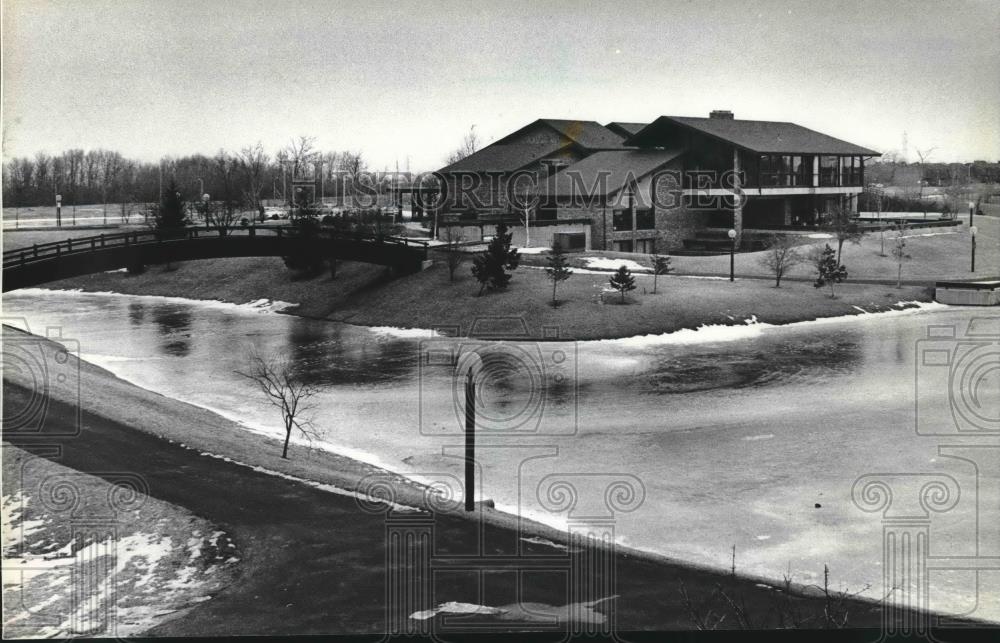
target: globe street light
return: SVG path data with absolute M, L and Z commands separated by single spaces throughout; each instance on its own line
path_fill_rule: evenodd
M 975 273 L 975 264 L 976 242 L 976 235 L 978 231 L 976 226 L 970 226 L 971 240 L 971 272 Z
M 735 252 L 736 238 L 737 234 L 735 229 L 730 229 L 728 232 L 728 236 L 730 240 L 731 244 L 730 260 L 730 282 L 734 281 L 734 272 Z

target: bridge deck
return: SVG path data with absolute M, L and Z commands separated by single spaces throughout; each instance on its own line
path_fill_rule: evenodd
M 326 228 L 306 236 L 296 227 L 251 227 L 221 235 L 218 231 L 192 228 L 169 232 L 151 230 L 71 239 L 4 251 L 3 256 L 3 292 L 74 276 L 136 265 L 221 257 L 272 256 L 289 256 L 304 252 L 315 253 L 322 257 L 373 263 L 390 266 L 402 272 L 416 272 L 427 255 L 427 242 L 396 236 L 348 233 Z

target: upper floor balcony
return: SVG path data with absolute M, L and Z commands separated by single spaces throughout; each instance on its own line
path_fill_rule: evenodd
M 685 171 L 683 179 L 685 190 L 700 190 L 733 189 L 737 184 L 744 188 L 768 192 L 791 189 L 836 188 L 861 188 L 864 184 L 864 167 L 863 156 L 812 155 L 744 155 L 741 159 L 741 166 L 737 172 L 734 168 L 717 169 L 695 169 Z

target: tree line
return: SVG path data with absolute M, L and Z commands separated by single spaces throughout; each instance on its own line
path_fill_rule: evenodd
M 33 156 L 12 158 L 2 165 L 2 190 L 5 207 L 54 206 L 56 195 L 61 195 L 63 206 L 110 203 L 152 203 L 161 201 L 161 190 L 174 180 L 185 198 L 194 201 L 207 192 L 214 201 L 255 209 L 265 200 L 287 201 L 292 191 L 291 179 L 311 179 L 317 182 L 317 197 L 320 183 L 325 183 L 325 196 L 343 196 L 345 175 L 354 176 L 369 169 L 361 151 L 324 151 L 316 149 L 314 137 L 300 136 L 272 155 L 258 142 L 234 152 L 221 149 L 213 156 L 197 154 L 180 157 L 165 157 L 154 163 L 128 158 L 116 151 L 101 149 L 70 149 L 58 154 L 39 152 Z
M 904 185 L 922 180 L 933 186 L 945 186 L 955 184 L 984 183 L 1000 183 L 1000 162 L 990 162 L 983 160 L 977 160 L 971 163 L 919 162 L 911 163 L 895 159 L 892 154 L 887 153 L 881 160 L 868 164 L 865 169 L 867 181 L 889 185 Z

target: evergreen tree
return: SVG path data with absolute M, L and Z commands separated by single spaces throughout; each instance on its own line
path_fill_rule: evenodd
M 826 244 L 824 249 L 817 259 L 816 263 L 818 271 L 818 278 L 814 285 L 817 289 L 829 284 L 830 290 L 830 297 L 835 299 L 835 292 L 834 288 L 835 284 L 843 282 L 847 277 L 847 270 L 845 266 L 838 264 L 835 251 L 831 248 L 829 244 Z
M 554 240 L 552 246 L 551 252 L 547 259 L 549 265 L 545 270 L 549 278 L 553 281 L 552 304 L 554 307 L 558 306 L 557 293 L 557 286 L 559 282 L 567 279 L 573 274 L 567 265 L 567 260 L 560 244 Z
M 625 293 L 636 288 L 634 278 L 631 272 L 626 265 L 622 265 L 610 279 L 611 286 L 621 294 L 621 303 L 625 303 Z
M 512 277 L 507 271 L 517 269 L 519 258 L 516 248 L 511 250 L 512 233 L 508 232 L 507 226 L 501 221 L 497 226 L 495 235 L 484 252 L 473 259 L 472 273 L 480 283 L 479 296 L 488 285 L 492 289 L 504 289 Z
M 653 254 L 651 257 L 654 280 L 653 294 L 657 294 L 657 277 L 660 275 L 666 275 L 672 272 L 674 268 L 670 265 L 671 260 L 669 256 Z
M 159 231 L 172 231 L 183 230 L 188 223 L 186 204 L 175 181 L 171 180 L 168 188 L 164 190 L 163 199 L 156 209 L 154 216 L 155 229 Z

